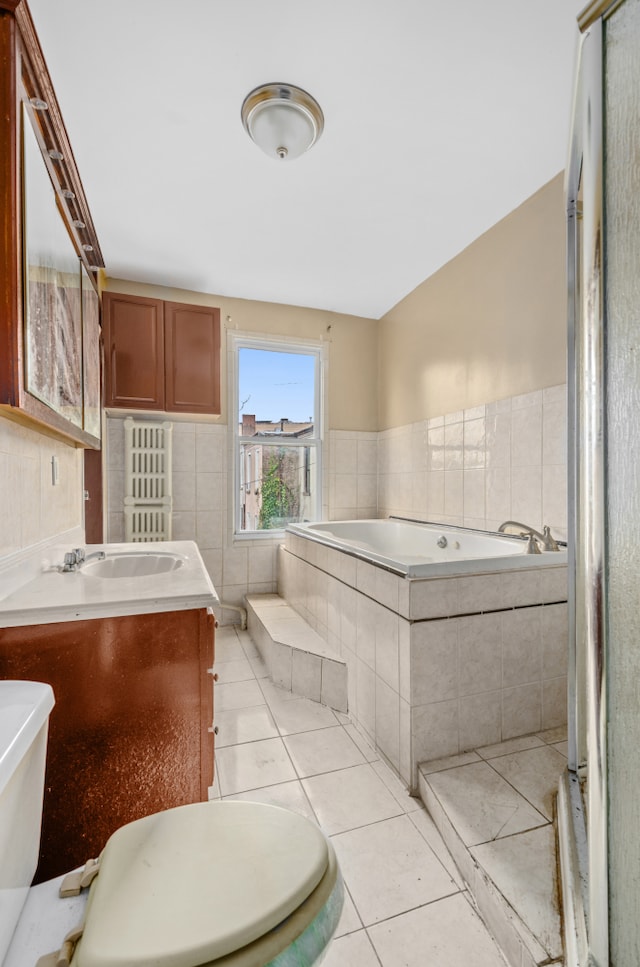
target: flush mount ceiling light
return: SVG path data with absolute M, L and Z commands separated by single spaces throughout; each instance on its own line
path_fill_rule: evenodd
M 295 86 L 281 83 L 269 83 L 256 88 L 247 95 L 242 106 L 242 119 L 244 126 L 252 140 L 269 156 L 281 160 L 291 160 L 298 157 L 310 148 L 321 135 L 324 124 L 323 112 L 315 99 L 305 91 Z

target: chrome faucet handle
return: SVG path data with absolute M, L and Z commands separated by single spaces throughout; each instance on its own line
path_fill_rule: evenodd
M 63 565 L 59 566 L 58 570 L 63 572 L 67 572 L 75 571 L 77 567 L 77 559 L 75 549 L 74 551 L 66 552 L 64 556 L 64 561 Z
M 75 555 L 76 563 L 81 564 L 85 559 L 85 550 L 82 548 L 75 548 L 73 552 Z
M 526 554 L 540 554 L 542 553 L 538 544 L 536 537 L 533 532 L 528 532 L 528 541 L 527 545 Z
M 545 551 L 559 551 L 559 547 L 556 541 L 551 534 L 550 527 L 547 525 L 543 525 L 543 547 Z

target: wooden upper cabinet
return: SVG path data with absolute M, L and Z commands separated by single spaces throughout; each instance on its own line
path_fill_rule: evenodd
M 220 313 L 218 308 L 201 307 L 167 302 L 165 306 L 166 405 L 167 411 L 177 412 L 220 414 Z
M 158 410 L 164 410 L 164 336 L 163 301 L 131 296 L 123 296 L 108 292 L 103 294 L 103 320 L 106 368 L 106 406 L 113 406 Z
M 200 414 L 220 414 L 220 309 L 164 301 L 109 292 L 103 294 L 104 331 L 106 368 L 106 406 L 114 407 Z

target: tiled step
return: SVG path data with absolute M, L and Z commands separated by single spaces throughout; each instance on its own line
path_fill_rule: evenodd
M 434 762 L 421 764 L 419 768 L 419 788 L 420 794 L 474 898 L 480 914 L 502 950 L 511 967 L 533 967 L 563 963 L 559 891 L 557 882 L 556 839 L 554 824 L 555 800 L 560 775 L 566 767 L 562 730 L 551 730 Z
M 247 628 L 267 667 L 271 678 L 274 683 L 301 696 L 318 702 L 338 711 L 347 713 L 347 663 L 333 652 L 321 636 L 277 594 L 247 595 Z

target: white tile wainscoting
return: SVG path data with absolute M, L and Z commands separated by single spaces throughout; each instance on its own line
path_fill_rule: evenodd
M 567 404 L 566 383 L 380 432 L 378 436 L 378 516 L 400 515 L 494 531 L 507 519 L 522 521 L 542 531 L 542 524 L 549 524 L 555 536 L 566 540 L 567 526 Z
M 80 528 L 83 523 L 83 451 L 49 437 L 0 415 L 0 543 L 0 558 L 10 555 L 75 528 Z M 57 462 L 57 475 L 55 484 L 52 465 L 53 457 Z
M 566 385 L 561 385 L 380 432 L 337 429 L 328 431 L 323 453 L 323 518 L 336 520 L 384 517 L 394 514 L 491 530 L 510 517 L 539 528 L 548 522 L 556 536 L 566 537 L 567 516 L 566 453 Z M 240 606 L 246 594 L 270 593 L 276 589 L 278 540 L 234 541 L 231 501 L 233 490 L 233 436 L 226 424 L 177 420 L 173 421 L 173 539 L 195 539 L 221 599 Z M 126 414 L 109 411 L 106 425 L 108 541 L 123 541 L 124 450 L 123 419 Z M 236 621 L 238 616 L 227 612 L 222 619 Z M 166 413 L 149 418 L 167 419 Z
M 416 788 L 418 763 L 565 724 L 566 718 L 567 613 L 566 566 L 549 565 L 509 572 L 429 579 L 408 579 L 319 543 L 288 533 L 278 561 L 278 593 L 322 636 L 334 653 L 348 663 L 348 713 L 412 790 Z

